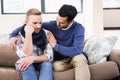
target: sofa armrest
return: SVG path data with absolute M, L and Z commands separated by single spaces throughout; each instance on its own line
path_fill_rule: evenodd
M 115 49 L 117 50 L 113 49 L 110 54 L 109 58 L 107 58 L 111 61 L 113 61 L 117 63 L 119 70 L 120 72 L 120 50 Z

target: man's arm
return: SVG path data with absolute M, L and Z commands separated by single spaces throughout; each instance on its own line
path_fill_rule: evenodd
M 17 50 L 16 45 L 16 43 L 20 44 L 21 42 L 18 37 L 11 37 L 9 41 L 10 46 L 12 47 L 15 52 Z
M 53 62 L 53 49 L 51 45 L 49 44 L 51 43 L 47 43 L 47 45 L 44 51 L 44 56 L 45 54 L 48 58 L 49 62 Z
M 23 26 L 19 27 L 14 30 L 9 34 L 10 44 L 14 51 L 15 50 L 16 52 L 16 43 L 20 43 L 19 37 L 18 39 L 17 37 L 18 33 L 20 32 L 23 27 L 21 27 Z
M 21 30 L 22 30 L 23 26 L 21 26 L 19 27 L 14 30 L 9 34 L 9 38 L 16 37 Z
M 23 49 L 22 47 L 24 53 L 28 56 L 32 55 L 33 49 L 33 43 L 32 38 L 32 34 L 34 31 L 34 27 L 27 25 L 27 27 L 26 25 L 24 29 L 25 31 L 25 41 L 23 45 Z
M 47 56 L 43 54 L 43 55 L 38 56 L 34 56 L 34 55 L 28 57 L 22 58 L 20 59 L 19 64 L 19 68 L 21 71 L 25 71 L 32 63 L 39 63 L 44 61 L 48 61 L 48 57 Z
M 74 41 L 72 46 L 68 47 L 57 43 L 57 41 L 51 32 L 50 34 L 49 32 L 48 36 L 47 36 L 50 43 L 54 50 L 58 52 L 63 55 L 68 56 L 73 56 L 83 53 L 83 49 L 84 35 L 84 29 L 80 30 L 82 31 L 78 31 L 78 32 L 74 37 Z

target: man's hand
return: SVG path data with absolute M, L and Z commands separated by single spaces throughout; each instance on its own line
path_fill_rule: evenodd
M 30 26 L 31 25 L 26 25 L 24 31 L 25 29 L 26 34 L 32 34 L 34 31 L 34 27 Z
M 34 56 L 28 56 L 30 57 L 22 58 L 20 59 L 19 64 L 18 66 L 21 71 L 25 71 L 34 61 Z
M 10 38 L 10 42 L 9 40 L 10 44 L 11 48 L 12 47 L 15 52 L 16 50 L 16 43 L 20 44 L 22 42 L 18 39 L 20 38 L 14 37 Z
M 57 43 L 57 42 L 54 36 L 50 31 L 48 34 L 47 32 L 47 38 L 51 46 L 54 48 Z

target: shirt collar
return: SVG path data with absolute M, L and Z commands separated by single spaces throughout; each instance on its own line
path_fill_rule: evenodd
M 66 28 L 61 30 L 68 30 L 71 26 L 73 23 L 73 22 Z

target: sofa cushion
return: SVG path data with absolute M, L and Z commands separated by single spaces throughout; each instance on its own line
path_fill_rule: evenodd
M 95 64 L 89 65 L 91 76 L 91 80 L 111 80 L 119 76 L 120 75 L 119 72 L 118 68 L 116 63 L 111 61 L 107 61 L 109 62 L 104 62 Z M 75 75 L 74 68 L 72 68 L 72 69 L 60 72 L 54 72 L 54 80 L 75 80 Z
M 1 55 L 0 60 L 0 66 L 3 67 L 1 66 L 8 67 L 15 67 L 15 63 L 18 58 L 18 57 L 15 52 L 9 44 L 9 38 L 8 34 L 1 34 L 0 37 L 0 57 Z
M 107 60 L 107 56 L 111 53 L 110 52 L 115 44 L 117 40 L 117 37 L 115 36 L 111 36 L 107 37 L 101 38 L 96 37 L 92 37 L 88 39 L 84 46 L 83 51 L 87 54 L 88 58 L 89 64 L 92 64 L 102 62 Z
M 118 66 L 120 72 L 120 50 L 115 49 L 113 50 L 112 50 L 109 57 L 108 56 L 108 60 L 116 62 Z
M 9 67 L 15 67 L 15 63 L 18 58 L 18 57 L 11 47 L 9 45 L 5 44 L 0 44 L 0 57 L 1 55 L 0 60 L 0 66 L 2 66 L 6 67 L 4 66 Z
M 104 62 L 91 65 L 90 65 L 91 79 L 92 80 L 111 80 L 119 76 L 120 74 L 116 63 L 112 61 L 107 61 L 109 62 Z
M 15 68 L 1 67 L 0 68 L 0 80 L 22 80 L 21 77 L 21 73 L 17 72 L 15 69 Z
M 74 68 L 72 69 L 60 72 L 54 72 L 54 80 L 75 80 Z

